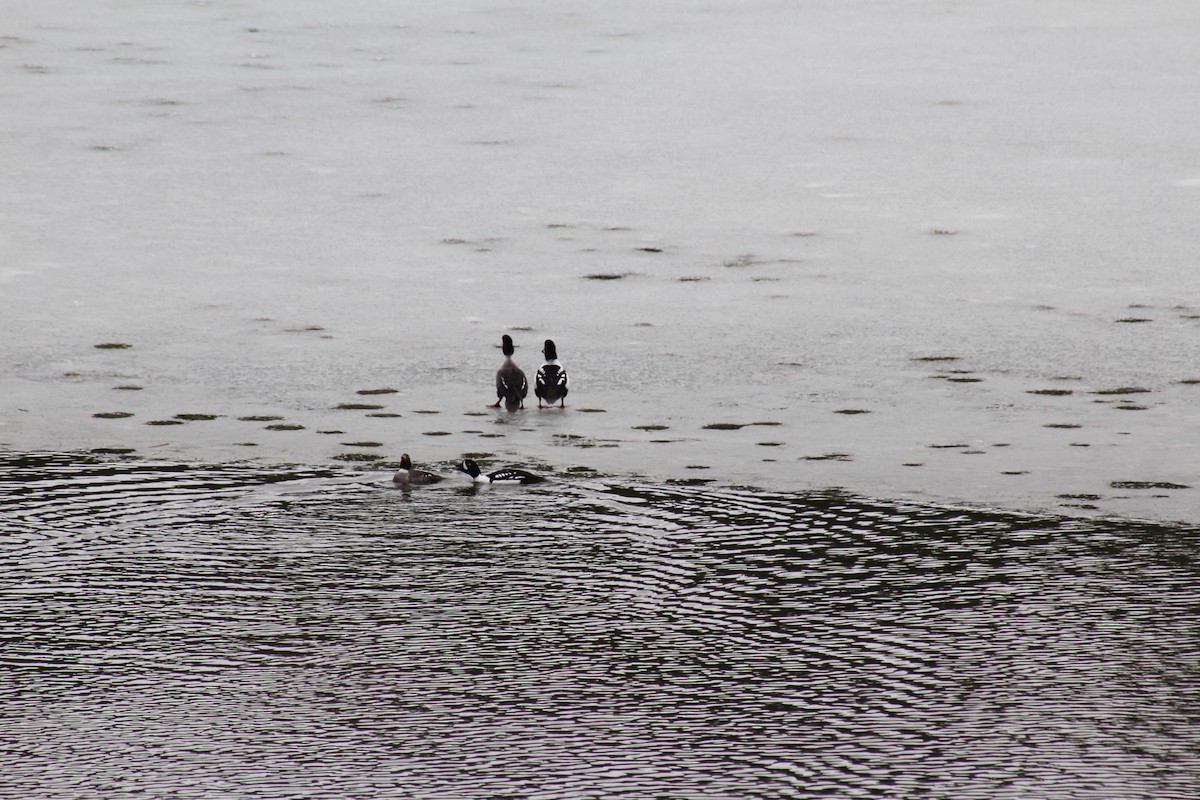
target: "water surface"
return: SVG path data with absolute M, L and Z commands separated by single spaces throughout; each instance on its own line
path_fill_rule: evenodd
M 117 460 L 67 454 L 7 455 L 0 459 L 0 571 L 6 613 L 0 619 L 0 795 L 27 798 L 665 798 L 695 800 L 749 798 L 1191 798 L 1200 782 L 1195 621 L 1200 610 L 1195 529 L 875 502 L 839 493 L 783 493 L 557 477 L 539 488 L 479 490 L 454 483 L 408 491 L 392 488 L 386 472 Z

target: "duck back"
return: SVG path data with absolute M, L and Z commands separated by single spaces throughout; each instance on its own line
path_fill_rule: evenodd
M 553 403 L 566 396 L 567 392 L 565 374 L 560 365 L 548 363 L 542 366 L 538 374 L 536 392 L 538 396 L 549 403 Z
M 528 383 L 522 370 L 513 363 L 510 359 L 506 359 L 504 364 L 496 374 L 496 388 L 498 397 L 502 398 L 507 411 L 512 412 L 520 409 L 524 398 L 528 392 Z

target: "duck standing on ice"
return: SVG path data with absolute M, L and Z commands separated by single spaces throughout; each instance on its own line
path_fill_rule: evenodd
M 543 353 L 546 361 L 538 370 L 535 381 L 535 393 L 539 400 L 539 408 L 552 407 L 556 401 L 560 403 L 560 407 L 565 408 L 565 398 L 568 393 L 568 376 L 564 367 L 559 363 L 555 344 L 553 340 L 547 339 L 544 344 Z M 544 407 L 542 401 L 546 403 Z
M 487 407 L 497 408 L 503 402 L 507 411 L 513 412 L 523 407 L 523 400 L 528 392 L 528 384 L 524 373 L 511 359 L 515 351 L 511 337 L 505 333 L 502 338 L 502 349 L 506 360 L 496 374 L 496 390 L 498 398 L 496 402 Z

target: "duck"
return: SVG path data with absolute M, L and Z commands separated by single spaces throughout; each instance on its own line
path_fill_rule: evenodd
M 528 383 L 524 372 L 513 362 L 512 357 L 515 351 L 512 338 L 506 334 L 502 336 L 502 350 L 506 360 L 496 374 L 496 383 L 497 401 L 487 407 L 498 408 L 503 401 L 506 411 L 513 412 L 523 408 L 523 401 L 528 392 Z
M 400 469 L 393 475 L 393 481 L 399 485 L 426 485 L 436 483 L 444 480 L 444 476 L 421 470 L 414 470 L 409 454 L 405 453 L 401 456 Z
M 467 474 L 475 483 L 496 484 L 531 484 L 543 482 L 545 478 L 522 469 L 514 468 L 505 468 L 489 473 L 484 474 L 477 463 L 470 459 L 465 459 L 457 465 L 457 469 Z
M 535 381 L 535 393 L 539 400 L 539 408 L 553 407 L 555 402 L 559 403 L 559 408 L 565 408 L 565 398 L 568 393 L 569 380 L 565 368 L 559 363 L 555 343 L 550 339 L 545 339 L 543 351 L 545 362 L 538 370 Z M 542 404 L 543 399 L 547 405 Z

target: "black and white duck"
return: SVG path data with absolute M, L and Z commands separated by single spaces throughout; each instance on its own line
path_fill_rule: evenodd
M 543 353 L 546 362 L 537 371 L 535 382 L 535 393 L 539 400 L 539 408 L 552 407 L 556 401 L 561 407 L 565 409 L 565 401 L 569 388 L 569 380 L 566 370 L 558 360 L 556 346 L 553 340 L 547 339 L 544 344 Z
M 531 484 L 543 482 L 545 478 L 522 469 L 514 468 L 504 468 L 488 473 L 483 473 L 475 460 L 465 459 L 456 468 L 471 477 L 474 483 L 495 484 Z

